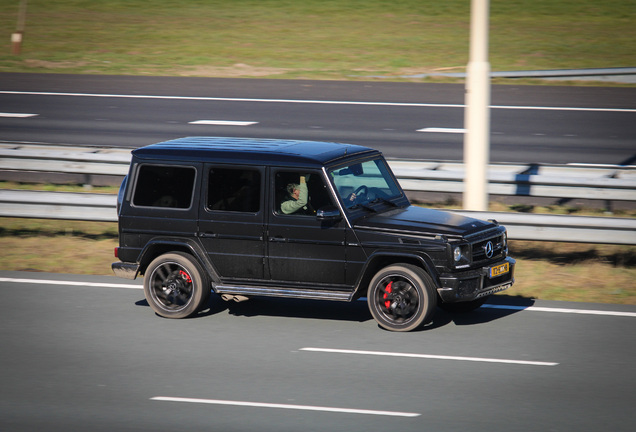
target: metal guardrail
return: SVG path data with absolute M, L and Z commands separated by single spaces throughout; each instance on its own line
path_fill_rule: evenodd
M 582 165 L 515 164 L 491 164 L 488 168 L 488 194 L 495 195 L 524 196 L 558 198 L 577 198 L 610 201 L 636 201 L 636 166 L 594 165 L 596 166 Z M 462 193 L 464 189 L 465 168 L 462 162 L 410 161 L 394 160 L 389 162 L 404 189 L 408 191 L 416 191 Z
M 112 194 L 75 193 L 67 192 L 51 192 L 16 190 L 0 190 L 0 216 L 5 217 L 32 218 L 112 222 L 117 222 L 116 206 L 117 196 Z
M 490 71 L 490 78 L 520 78 L 561 79 L 578 80 L 589 79 L 603 81 L 628 82 L 636 82 L 636 67 L 619 67 L 617 68 L 600 68 L 578 69 L 548 70 L 505 71 Z M 425 78 L 430 76 L 460 78 L 466 78 L 466 72 L 449 73 L 441 72 L 432 72 L 430 73 L 402 76 L 402 78 Z M 388 77 L 379 77 L 383 79 Z
M 579 198 L 609 201 L 636 201 L 636 165 L 623 166 L 615 165 L 561 165 L 539 164 L 490 164 L 488 172 L 488 194 L 503 195 L 560 198 Z M 81 174 L 86 176 L 97 175 L 123 176 L 127 173 L 130 160 L 130 149 L 60 146 L 0 142 L 0 170 L 11 170 Z M 422 161 L 388 160 L 405 191 L 463 193 L 464 165 L 458 162 L 444 161 Z
M 494 219 L 507 228 L 510 240 L 550 241 L 607 244 L 636 245 L 636 219 L 628 218 L 602 217 L 517 213 L 491 212 L 478 212 L 461 210 L 452 212 L 480 219 Z
M 636 166 L 570 166 L 497 164 L 489 166 L 489 194 L 567 198 L 577 197 L 591 199 L 636 201 Z M 507 227 L 511 239 L 636 245 L 636 219 L 515 213 L 454 211 L 482 219 L 495 219 Z M 56 147 L 7 143 L 0 143 L 0 170 L 15 170 L 71 173 L 87 175 L 109 175 L 122 176 L 127 173 L 130 160 L 130 150 L 68 147 Z M 0 216 L 116 222 L 116 196 L 103 194 L 0 190 Z M 463 164 L 454 162 L 389 160 L 390 165 L 406 191 L 463 192 Z
M 456 213 L 481 219 L 494 219 L 507 227 L 510 240 L 556 241 L 567 242 L 636 245 L 636 219 L 621 218 L 554 215 L 496 212 L 476 212 L 453 210 Z M 0 190 L 0 216 L 5 217 L 42 218 L 117 222 L 116 205 L 116 196 L 109 194 Z
M 0 143 L 0 170 L 11 170 L 64 173 L 90 175 L 110 175 L 123 176 L 127 174 L 131 158 L 130 149 L 119 149 L 66 146 L 56 146 L 16 143 Z

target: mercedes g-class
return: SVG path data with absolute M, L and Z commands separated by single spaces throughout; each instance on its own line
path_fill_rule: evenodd
M 471 310 L 482 305 L 488 296 L 513 285 L 515 260 L 508 256 L 506 229 L 495 221 L 483 221 L 444 211 L 412 206 L 380 151 L 365 147 L 339 143 L 264 139 L 193 137 L 162 142 L 133 150 L 130 168 L 118 195 L 119 241 L 112 269 L 117 276 L 133 279 L 143 274 L 146 300 L 158 315 L 169 318 L 185 318 L 207 306 L 211 291 L 226 300 L 243 300 L 253 296 L 263 296 L 350 301 L 366 297 L 371 314 L 381 327 L 395 331 L 411 331 L 430 321 L 437 305 L 448 310 Z

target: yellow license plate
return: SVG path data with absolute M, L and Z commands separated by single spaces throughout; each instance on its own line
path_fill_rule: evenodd
M 489 277 L 492 278 L 496 277 L 509 272 L 509 263 L 506 262 L 506 263 L 493 267 L 490 268 L 490 273 Z

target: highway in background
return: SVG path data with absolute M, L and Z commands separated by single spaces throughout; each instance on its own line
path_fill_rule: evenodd
M 0 140 L 103 146 L 136 147 L 182 136 L 203 135 L 321 140 L 345 142 L 375 147 L 390 157 L 421 159 L 463 160 L 463 143 L 464 87 L 458 84 L 310 81 L 158 77 L 139 77 L 2 73 L 0 77 Z M 530 163 L 636 164 L 636 88 L 614 88 L 506 85 L 492 87 L 491 161 Z
M 535 301 L 496 295 L 490 304 L 470 314 L 458 315 L 438 311 L 433 323 L 421 331 L 405 334 L 382 331 L 372 319 L 363 300 L 352 303 L 261 298 L 242 303 L 225 303 L 214 295 L 210 308 L 194 319 L 172 320 L 157 317 L 146 304 L 140 282 L 108 277 L 0 271 L 0 291 L 6 302 L 0 321 L 2 348 L 0 359 L 0 431 L 243 431 L 273 432 L 298 431 L 484 431 L 495 432 L 536 431 L 633 431 L 636 371 L 632 363 L 636 353 L 636 310 L 634 306 Z

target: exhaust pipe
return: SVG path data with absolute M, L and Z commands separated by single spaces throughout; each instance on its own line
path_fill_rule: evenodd
M 221 298 L 225 301 L 234 301 L 238 303 L 249 300 L 249 297 L 240 295 L 228 294 L 221 294 Z

